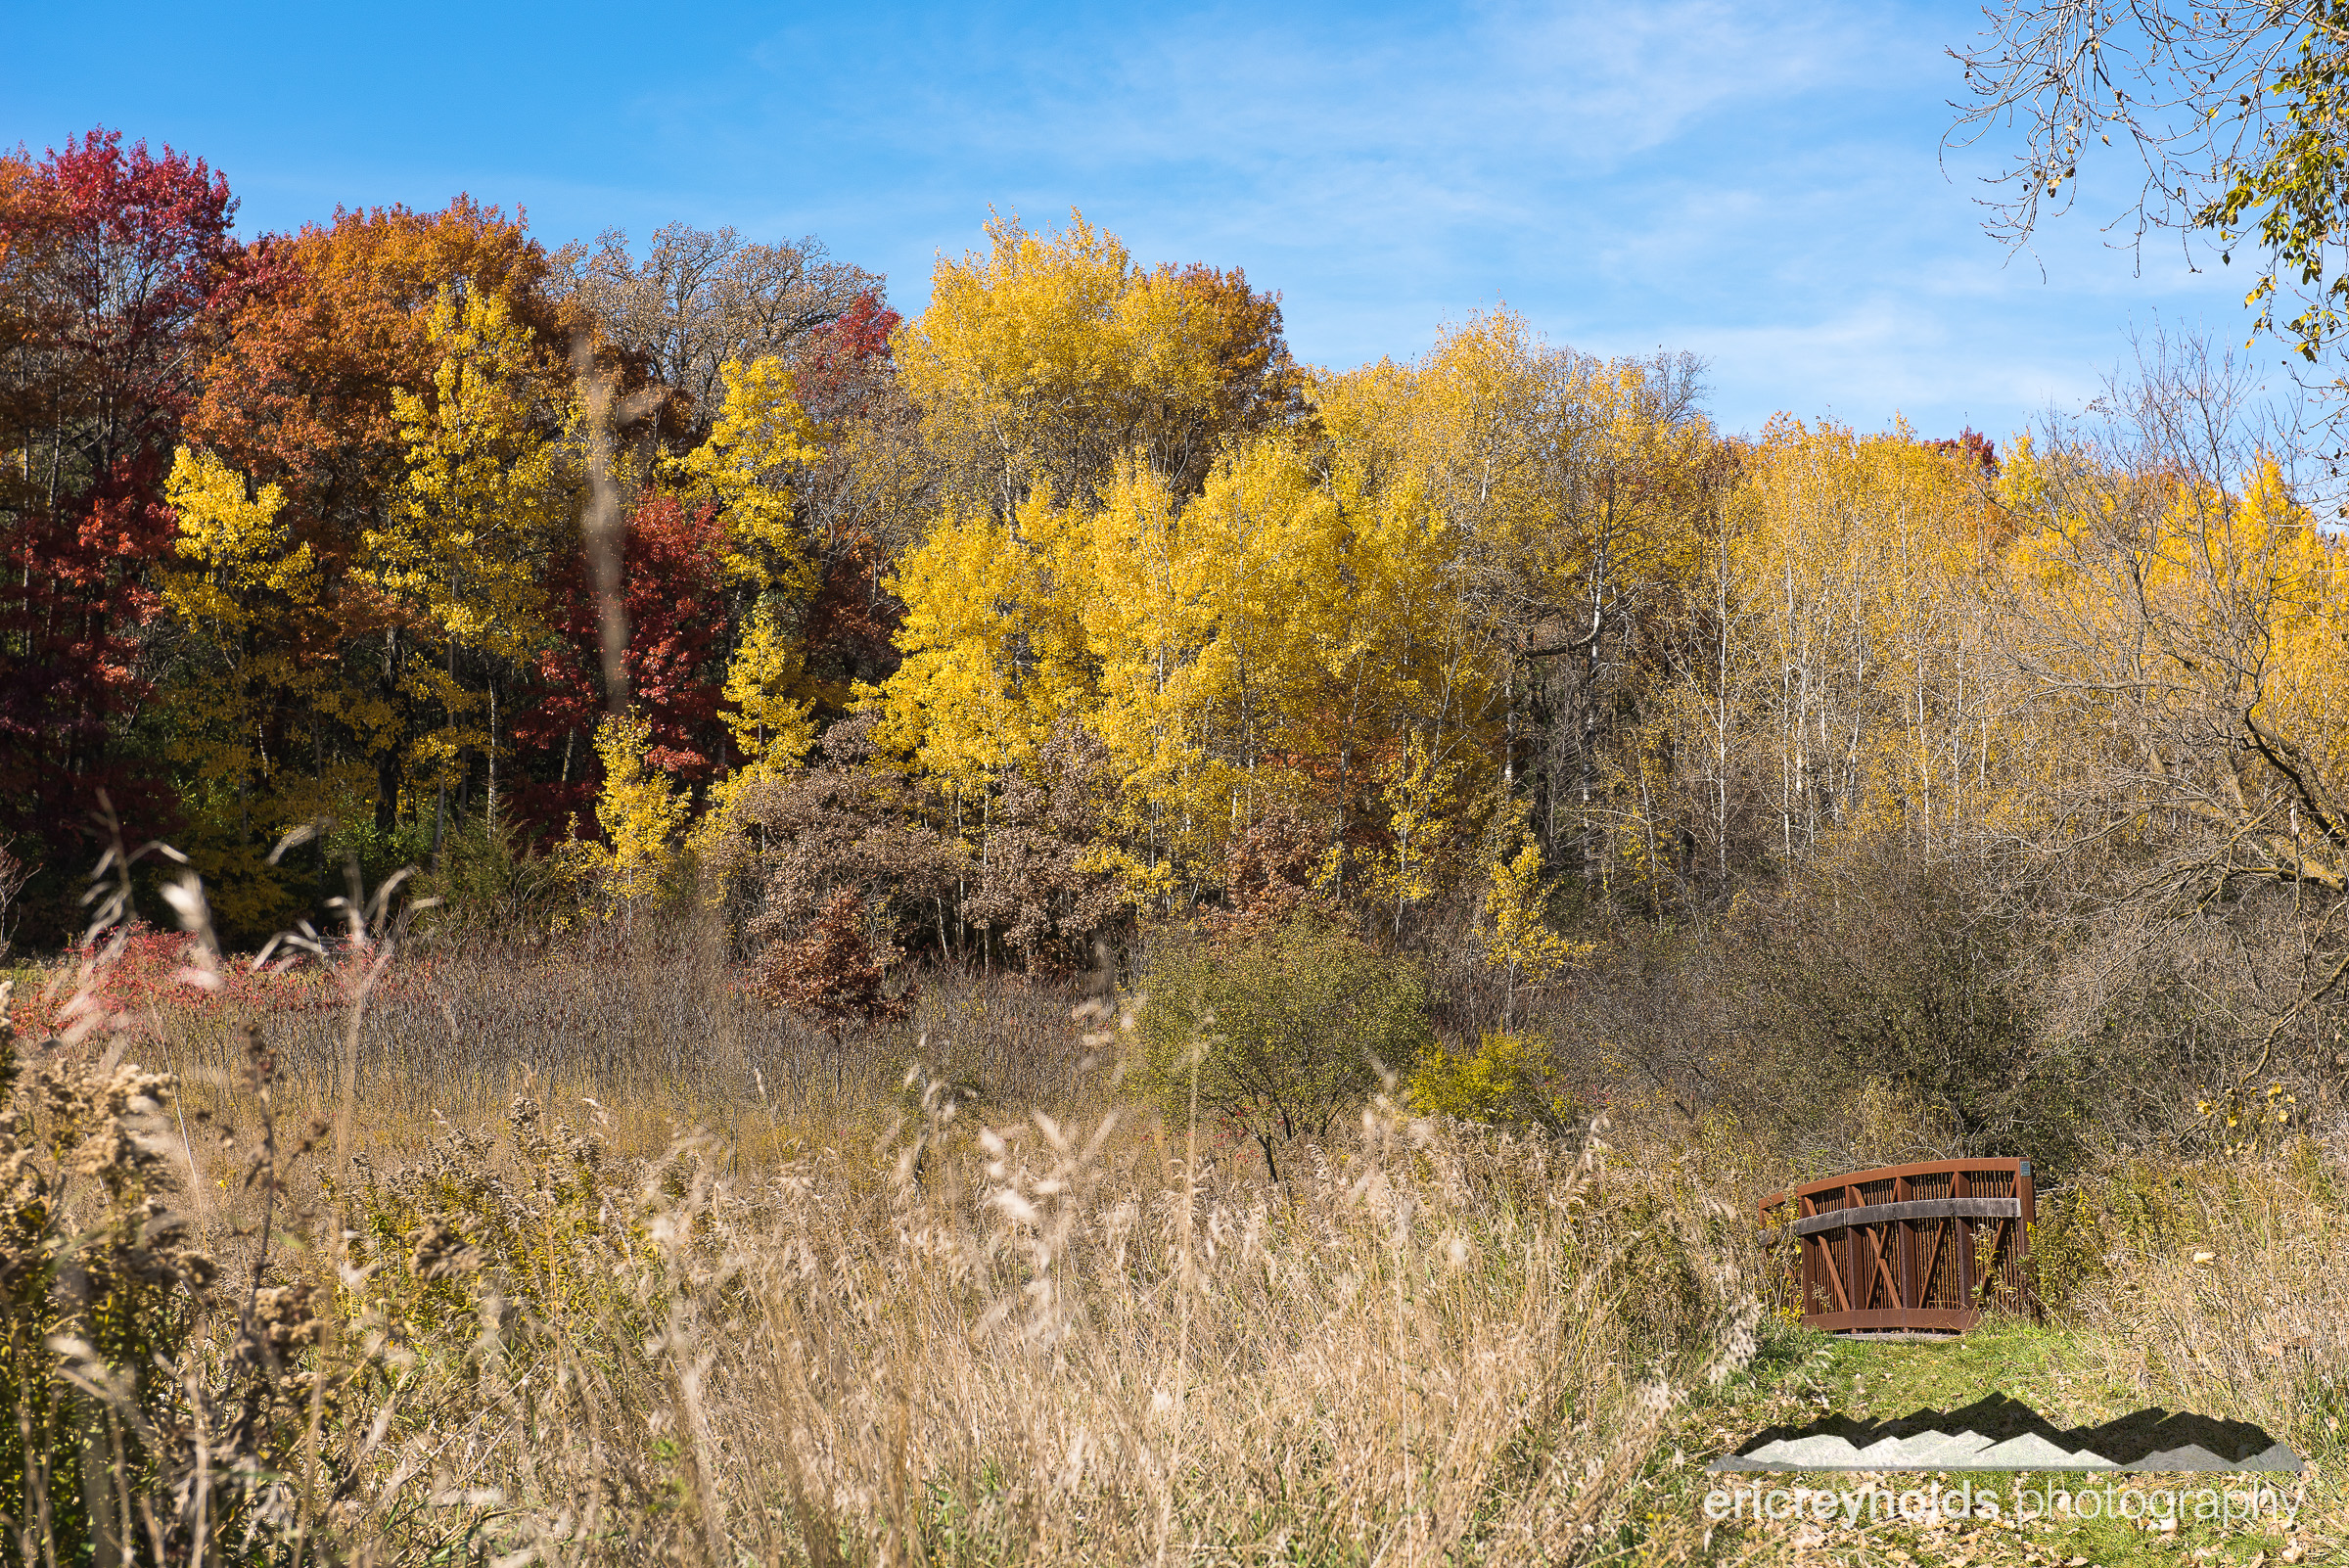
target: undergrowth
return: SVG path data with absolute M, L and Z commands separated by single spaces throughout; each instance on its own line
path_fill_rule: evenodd
M 1707 1525 L 1703 1460 L 1771 1422 L 2012 1392 L 2068 1420 L 2151 1403 L 2257 1419 L 2314 1460 L 2303 1530 L 2291 1539 L 2191 1537 L 2220 1561 L 2311 1548 L 2336 1532 L 2349 1273 L 2334 1263 L 2348 1217 L 2337 1152 L 2309 1136 L 2192 1166 L 2115 1161 L 2047 1196 L 2037 1259 L 2048 1316 L 1946 1348 L 1832 1346 L 1764 1314 L 1750 1202 L 1784 1167 L 1732 1119 L 1502 1130 L 1414 1113 L 1396 1083 L 1323 1136 L 1289 1141 L 1277 1168 L 1173 1095 L 1167 1052 L 1142 1096 L 1120 1086 L 1136 1050 L 1130 1012 L 1020 987 L 939 991 L 916 1016 L 858 1043 L 780 1038 L 700 968 L 623 970 L 642 994 L 624 1031 L 707 1029 L 701 1075 L 664 1105 L 655 1071 L 502 1036 L 523 996 L 573 994 L 575 1038 L 610 977 L 555 958 L 504 981 L 457 962 L 409 972 L 377 903 L 265 984 L 230 981 L 191 891 L 177 946 L 102 925 L 38 1010 L 38 1036 L 8 1023 L 0 1173 L 0 1280 L 11 1314 L 0 1361 L 0 1541 L 21 1563 L 691 1563 L 1965 1561 L 2134 1560 L 2142 1542 L 2010 1532 L 1830 1534 Z M 990 1032 L 1055 1046 L 990 1055 Z M 163 988 L 108 975 L 128 954 Z

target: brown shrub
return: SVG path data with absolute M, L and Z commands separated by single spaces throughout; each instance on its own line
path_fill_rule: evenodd
M 977 886 L 961 904 L 962 917 L 1020 954 L 1025 971 L 1064 974 L 1088 961 L 1095 944 L 1109 936 L 1130 908 L 1113 874 L 1088 857 L 1104 825 L 1105 807 L 1112 794 L 1107 748 L 1082 727 L 1064 724 L 1041 749 L 1035 768 L 1014 770 L 991 806 Z
M 838 1034 L 847 1027 L 903 1019 L 911 1007 L 909 994 L 888 995 L 884 990 L 885 971 L 865 937 L 863 910 L 854 893 L 846 888 L 833 891 L 820 917 L 805 938 L 773 945 L 762 957 L 752 991 L 762 999 L 803 1011 Z

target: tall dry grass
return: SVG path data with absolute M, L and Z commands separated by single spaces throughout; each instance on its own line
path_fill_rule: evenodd
M 1073 996 L 1009 976 L 947 970 L 915 976 L 917 1001 L 907 1022 L 841 1035 L 752 998 L 720 945 L 686 927 L 564 945 L 481 942 L 407 951 L 376 986 L 355 1022 L 333 981 L 317 976 L 305 992 L 250 1005 L 177 988 L 145 991 L 125 1020 L 137 1046 L 169 1062 L 191 1094 L 226 1110 L 239 1092 L 246 1026 L 259 1020 L 280 1062 L 280 1106 L 332 1117 L 347 1065 L 363 1115 L 353 1129 L 360 1147 L 397 1157 L 447 1125 L 493 1129 L 518 1095 L 602 1122 L 605 1139 L 627 1154 L 650 1154 L 688 1130 L 712 1131 L 747 1147 L 778 1131 L 786 1136 L 876 1138 L 903 1108 L 902 1084 L 909 1063 L 954 1084 L 962 1097 L 1007 1108 L 1088 1109 L 1104 1099 L 1117 1062 L 1084 1044 L 1069 1014 Z
M 394 955 L 374 936 L 328 950 L 300 985 L 48 1008 L 76 1039 L 28 1041 L 0 1131 L 9 1178 L 0 1275 L 16 1309 L 0 1360 L 35 1498 L 0 1522 L 10 1556 L 35 1564 L 201 1561 L 421 1563 L 1585 1562 L 1704 1551 L 1700 1533 L 1637 1511 L 1690 1430 L 1680 1407 L 1749 1358 L 1760 1323 L 1746 1200 L 1775 1177 L 1775 1155 L 1720 1116 L 1543 1140 L 1411 1117 L 1382 1097 L 1336 1137 L 1293 1150 L 1279 1181 L 1216 1127 L 1128 1104 L 1119 1079 L 1130 1040 L 1100 1004 L 989 977 L 931 976 L 911 1024 L 840 1041 L 745 1001 L 725 964 L 668 937 L 601 948 Z M 2328 1144 L 2303 1139 L 2236 1158 L 2110 1165 L 2049 1199 L 2041 1245 L 2053 1320 L 2114 1385 L 2186 1408 L 2251 1418 L 2333 1467 L 2349 1373 L 2349 1176 Z M 76 978 L 82 998 L 109 997 L 103 954 Z
M 1041 1116 L 987 1126 L 937 1113 L 910 1123 L 887 1149 L 808 1155 L 746 1176 L 714 1145 L 689 1142 L 623 1176 L 576 1133 L 543 1131 L 528 1106 L 513 1129 L 509 1169 L 479 1139 L 443 1142 L 425 1167 L 371 1183 L 355 1317 L 400 1350 L 390 1438 L 363 1461 L 342 1529 L 367 1554 L 401 1561 L 460 1538 L 544 1560 L 835 1561 L 1574 1561 L 1620 1544 L 1612 1506 L 1682 1395 L 1743 1360 L 1758 1315 L 1732 1259 L 1732 1224 L 1676 1188 L 1542 1147 L 1436 1129 L 1374 1105 L 1357 1136 L 1309 1160 L 1291 1186 L 1268 1190 L 1155 1129 L 1134 1136 L 1115 1111 L 1081 1129 Z M 463 1293 L 480 1312 L 417 1331 L 418 1234 L 468 1237 Z
M 72 1322 L 52 1338 L 54 1475 L 113 1474 L 111 1495 L 83 1491 L 90 1540 L 40 1539 L 28 1515 L 9 1519 L 12 1556 L 63 1561 L 645 1562 L 1573 1562 L 1618 1554 L 1641 1535 L 1623 1500 L 1680 1402 L 1748 1358 L 1758 1318 L 1745 1216 L 1686 1163 L 1661 1171 L 1614 1156 L 1601 1140 L 1531 1141 L 1411 1118 L 1381 1098 L 1338 1137 L 1293 1150 L 1277 1184 L 1194 1118 L 1172 1126 L 1123 1102 L 1117 1082 L 1128 1033 L 1039 990 L 984 980 L 933 985 L 909 1030 L 835 1045 L 742 1000 L 721 963 L 690 952 L 441 956 L 407 972 L 361 929 L 306 992 L 80 1014 L 80 1042 L 40 1044 L 32 1098 L 88 1080 L 69 1127 L 51 1116 L 43 1224 L 91 1230 L 134 1199 L 212 1256 L 186 1274 L 166 1378 L 135 1394 Z M 105 1098 L 130 1053 L 178 1080 Z M 127 1277 L 163 1254 L 135 1226 L 110 1245 Z M 105 1148 L 138 1150 L 136 1191 L 104 1176 Z M 136 1440 L 116 1457 L 90 1449 L 108 1431 Z
M 2349 1454 L 2342 1422 L 2349 1414 L 2349 1167 L 2335 1143 L 2301 1137 L 2246 1154 L 2165 1162 L 2127 1160 L 2080 1181 L 2042 1210 L 2040 1266 L 2050 1280 L 2058 1321 L 2077 1330 L 2105 1377 L 2172 1407 L 2255 1421 L 2337 1476 Z

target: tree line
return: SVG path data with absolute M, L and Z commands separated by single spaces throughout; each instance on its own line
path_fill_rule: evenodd
M 1756 437 L 1716 430 L 1693 357 L 1600 358 L 1549 344 L 1505 309 L 1446 326 L 1419 359 L 1328 371 L 1294 359 L 1275 297 L 1234 269 L 1143 262 L 1080 216 L 1056 231 L 996 217 L 978 250 L 938 263 L 927 310 L 901 319 L 878 277 L 823 252 L 670 225 L 638 254 L 620 233 L 551 251 L 493 207 L 347 209 L 297 233 L 237 240 L 227 185 L 201 161 L 96 132 L 60 152 L 0 161 L 1 824 L 32 875 L 23 930 L 56 940 L 100 790 L 136 834 L 170 837 L 207 876 L 223 926 L 259 936 L 336 888 L 340 857 L 555 865 L 616 906 L 666 894 L 728 906 L 746 942 L 801 940 L 851 892 L 875 948 L 1067 974 L 1160 923 L 1313 906 L 1431 962 L 1462 1007 L 1502 1029 L 1602 987 L 1589 955 L 1639 940 L 1728 944 L 1754 1003 L 1726 1036 L 1802 1038 L 1829 1056 L 1896 1055 L 1948 1107 L 1993 1052 L 2002 1084 L 2117 1030 L 2178 1061 L 2314 1060 L 2332 1044 L 2349 826 L 2339 548 L 2236 366 L 2165 344 L 2090 417 L 1996 443 L 1777 418 Z M 1653 1073 L 1676 1095 L 1727 1058 L 1690 1046 Z M 272 856 L 305 826 L 318 848 Z

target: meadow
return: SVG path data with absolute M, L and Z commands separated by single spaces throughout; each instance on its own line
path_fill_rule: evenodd
M 1277 1178 L 1244 1136 L 1139 1090 L 1132 993 L 938 971 L 902 1022 L 842 1034 L 758 1000 L 693 919 L 551 943 L 359 932 L 283 975 L 191 984 L 212 965 L 202 936 L 106 933 L 75 962 L 18 970 L 12 1035 L 7 1378 L 23 1476 L 5 1500 L 12 1558 L 48 1562 L 2076 1562 L 2312 1560 L 2340 1540 L 2344 1174 L 2331 1141 L 2303 1134 L 2227 1159 L 2107 1161 L 2077 1172 L 2045 1202 L 2038 1251 L 2044 1320 L 2002 1320 L 1949 1347 L 1834 1342 L 1789 1320 L 1751 1204 L 1790 1167 L 1754 1128 L 1626 1097 L 1559 1133 L 1419 1114 L 1393 1081 L 1325 1137 L 1290 1146 Z M 1838 1525 L 1709 1521 L 1700 1462 L 1777 1420 L 1950 1407 L 1996 1390 L 2073 1421 L 2156 1404 L 2258 1420 L 2309 1456 L 2288 1528 L 2079 1522 Z M 1902 1136 L 1897 1109 L 1878 1104 L 1856 1138 Z

